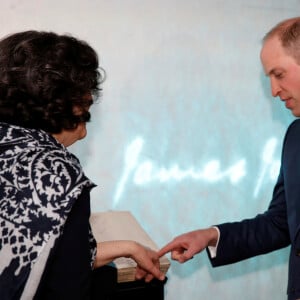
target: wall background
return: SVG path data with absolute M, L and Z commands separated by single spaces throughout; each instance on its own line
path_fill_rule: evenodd
M 188 0 L 184 1 L 176 0 L 97 0 L 11 0 L 1 4 L 0 17 L 0 36 L 26 29 L 50 30 L 60 33 L 71 33 L 75 36 L 88 41 L 99 53 L 101 64 L 107 72 L 107 79 L 103 86 L 104 92 L 100 103 L 92 107 L 93 120 L 88 126 L 88 138 L 69 149 L 79 156 L 87 175 L 99 186 L 92 192 L 92 210 L 97 211 L 113 209 L 131 211 L 160 247 L 180 233 L 226 221 L 231 221 L 253 216 L 267 209 L 278 170 L 282 139 L 286 129 L 292 118 L 279 101 L 271 98 L 268 82 L 262 71 L 259 58 L 262 37 L 273 25 L 283 19 L 300 14 L 299 0 L 254 0 L 250 3 L 240 0 Z M 173 262 L 168 274 L 168 282 L 166 288 L 166 300 L 189 299 L 284 299 L 286 291 L 288 248 L 273 253 L 221 268 L 212 269 L 205 254 L 201 254 L 183 265 Z

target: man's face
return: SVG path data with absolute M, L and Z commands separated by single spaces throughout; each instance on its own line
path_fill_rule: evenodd
M 281 100 L 285 102 L 286 108 L 291 110 L 292 114 L 297 117 L 300 117 L 300 65 L 296 62 L 294 58 L 288 54 L 281 45 L 280 40 L 276 36 L 266 40 L 261 51 L 261 60 L 264 70 L 265 74 L 270 78 L 271 90 L 273 97 L 279 96 Z

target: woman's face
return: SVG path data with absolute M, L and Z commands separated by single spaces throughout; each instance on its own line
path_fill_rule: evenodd
M 79 140 L 83 139 L 87 135 L 86 122 L 82 122 L 78 124 L 78 125 L 75 129 L 71 129 L 67 130 L 66 129 L 62 130 L 63 131 L 58 134 L 52 134 L 53 137 L 66 147 L 70 146 Z M 84 100 L 88 101 L 87 102 L 87 104 L 84 110 L 84 111 L 80 108 L 75 106 L 74 109 L 74 114 L 76 115 L 80 115 L 85 112 L 88 112 L 93 102 L 92 97 L 92 96 L 89 92 L 89 94 L 84 97 Z

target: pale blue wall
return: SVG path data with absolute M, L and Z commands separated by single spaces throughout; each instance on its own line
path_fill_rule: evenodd
M 265 32 L 282 19 L 300 14 L 300 1 L 267 0 L 263 1 L 222 0 L 158 0 L 141 1 L 135 0 L 86 1 L 74 0 L 60 1 L 18 0 L 1 3 L 0 16 L 0 36 L 19 30 L 32 29 L 43 29 L 71 33 L 90 42 L 99 53 L 101 62 L 107 73 L 102 102 L 93 108 L 93 118 L 87 139 L 71 148 L 80 158 L 88 176 L 99 185 L 92 193 L 92 207 L 94 211 L 111 209 L 130 210 L 158 244 L 162 246 L 176 235 L 186 231 L 221 222 L 250 217 L 267 208 L 277 173 L 283 135 L 292 118 L 279 101 L 270 97 L 268 82 L 263 75 L 259 59 L 261 40 Z M 285 298 L 288 248 L 271 254 L 226 267 L 212 269 L 205 254 L 198 255 L 191 261 L 183 265 L 173 262 L 168 275 L 169 279 L 166 288 L 166 300 L 205 299 L 264 299 L 281 300 Z M 184 172 L 193 170 L 193 175 Z M 164 168 L 166 177 L 162 177 Z

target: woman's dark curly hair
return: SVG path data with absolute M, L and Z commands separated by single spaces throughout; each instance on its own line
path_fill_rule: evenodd
M 85 42 L 68 35 L 59 35 L 52 32 L 26 31 L 13 34 L 0 41 L 0 121 L 28 128 L 41 129 L 49 133 L 59 133 L 64 129 L 75 129 L 79 123 L 89 121 L 90 116 L 86 108 L 92 103 L 87 103 L 86 96 L 88 92 L 96 98 L 101 90 L 100 85 L 104 79 L 104 73 L 99 73 L 98 57 L 95 51 Z M 76 105 L 77 109 L 77 115 L 73 113 Z M 78 111 L 84 114 L 78 116 Z

